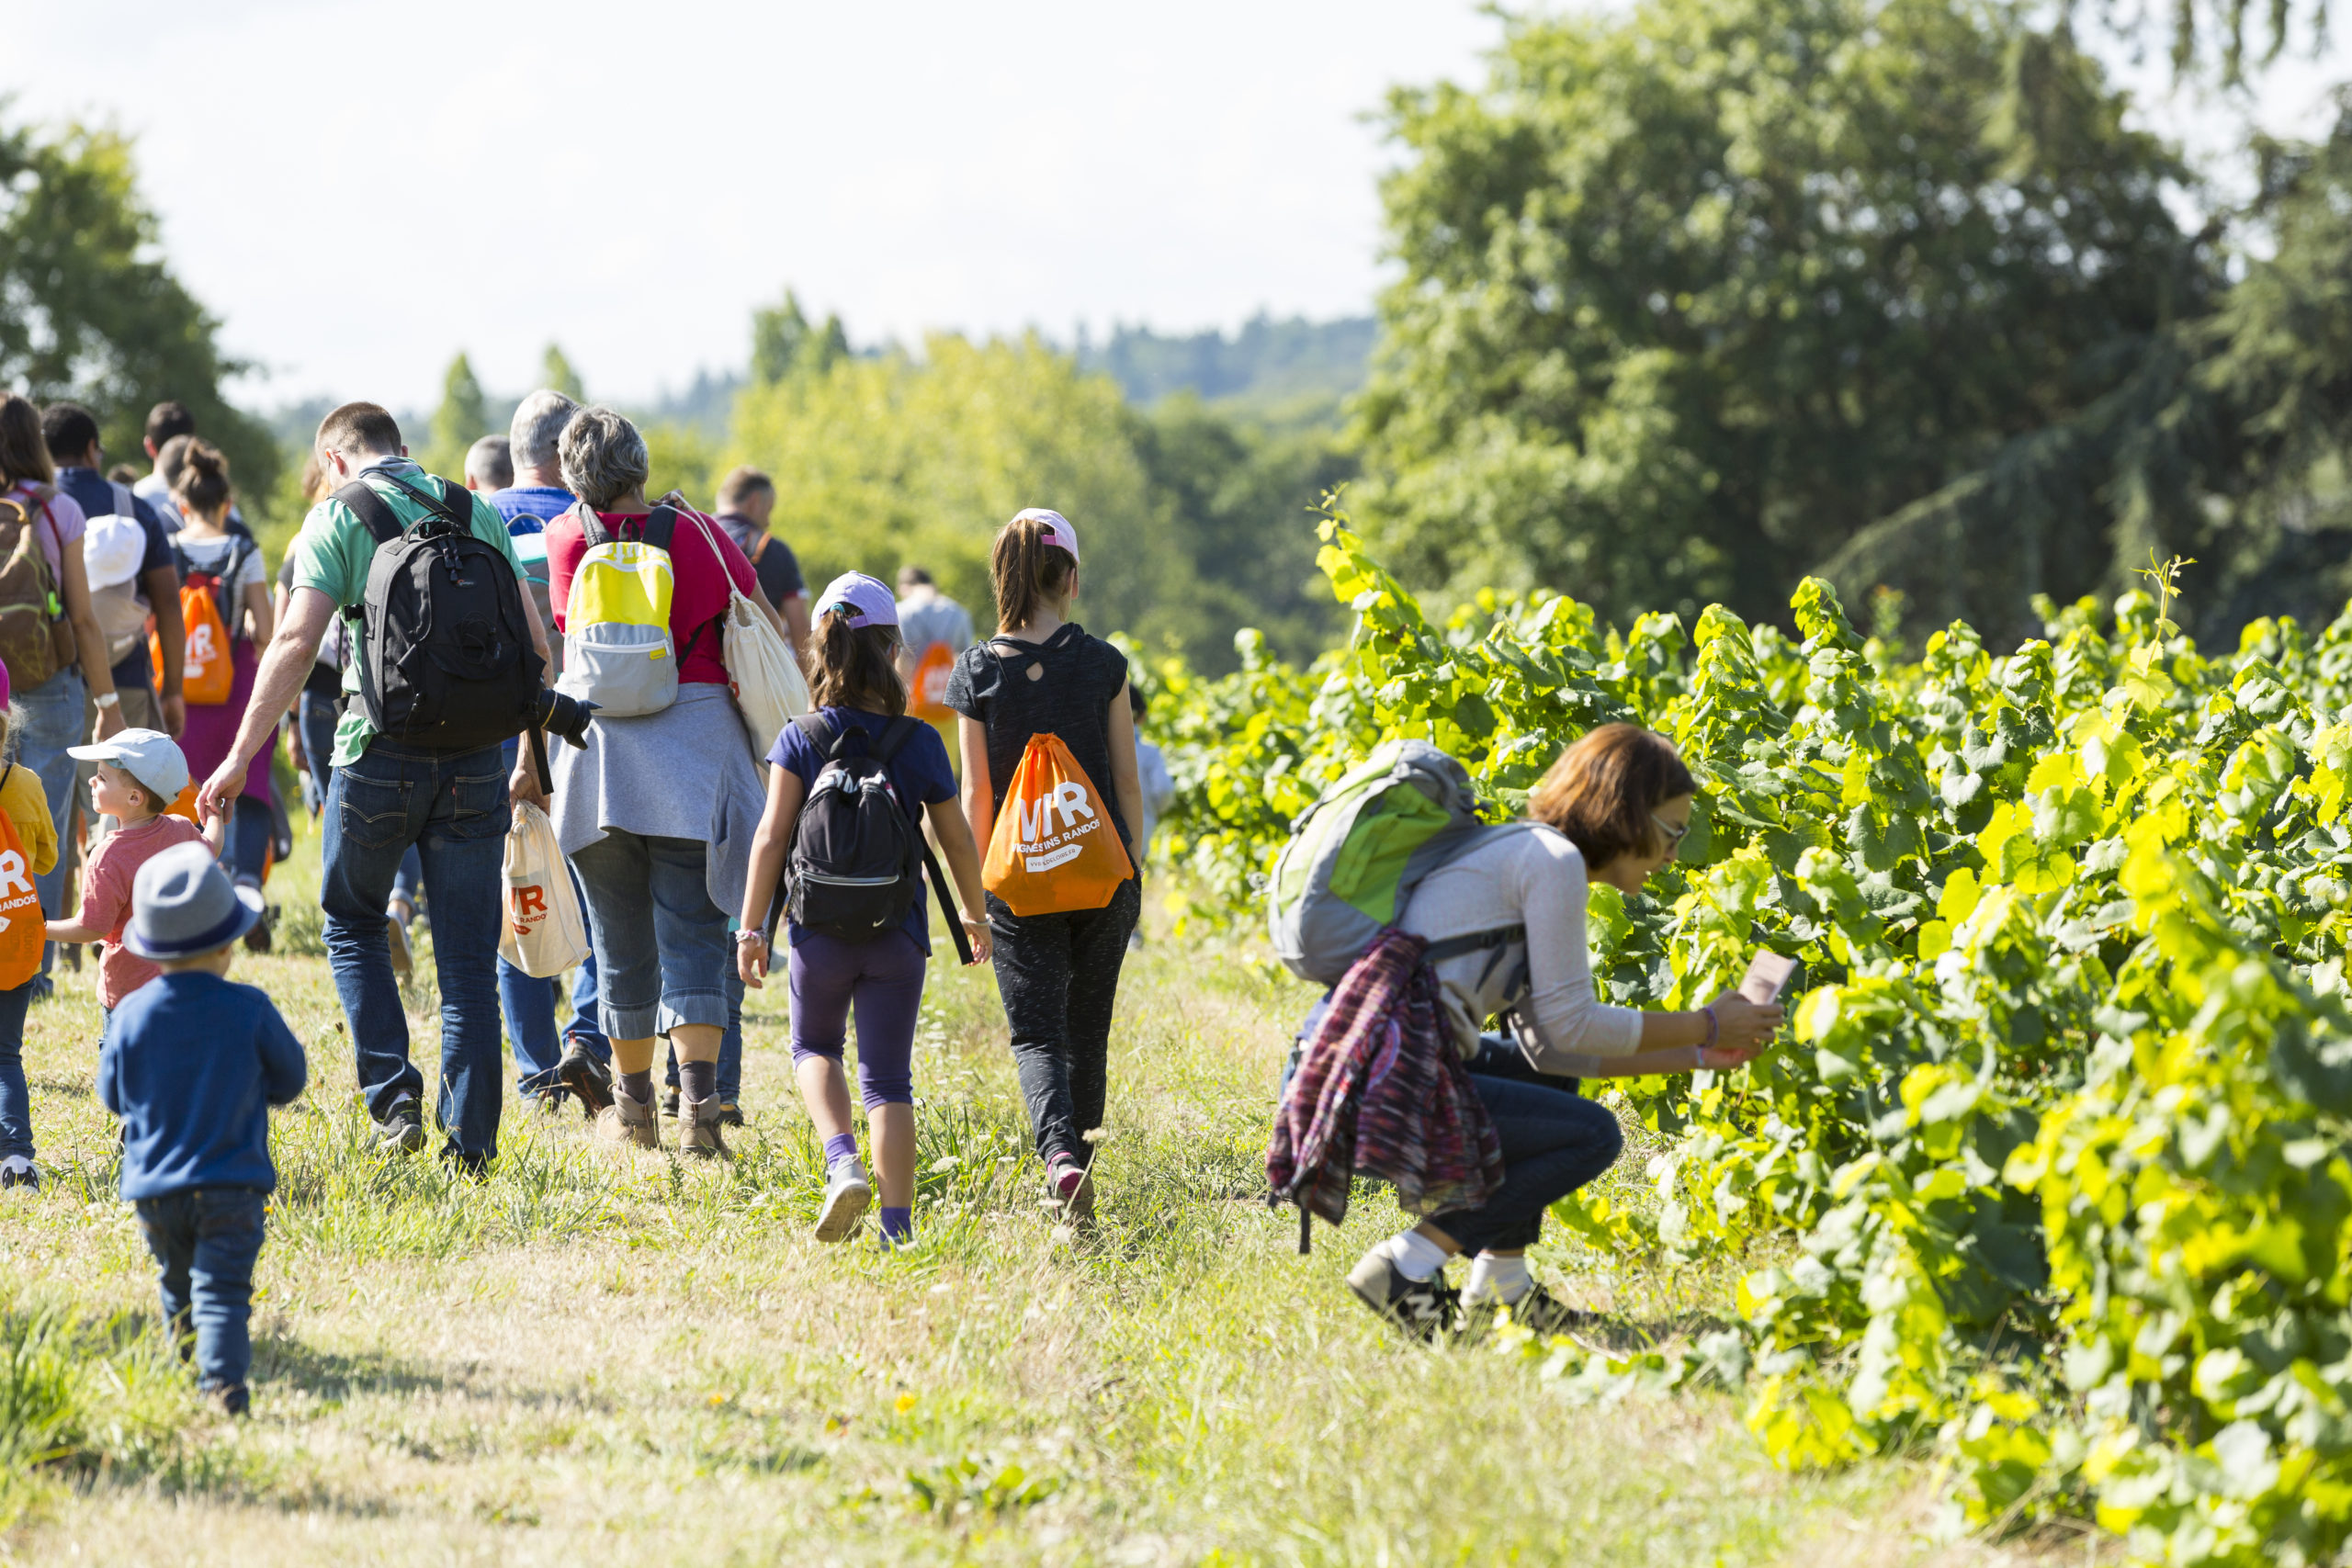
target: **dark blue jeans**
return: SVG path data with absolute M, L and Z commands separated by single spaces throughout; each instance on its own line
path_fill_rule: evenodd
M 1503 1186 L 1484 1206 L 1433 1214 L 1430 1221 L 1454 1239 L 1464 1253 L 1522 1248 L 1537 1242 L 1548 1206 L 1604 1173 L 1621 1155 L 1623 1136 L 1614 1115 L 1605 1108 L 1567 1090 L 1532 1080 L 1536 1075 L 1499 1077 L 1474 1070 L 1470 1078 L 1498 1135 L 1506 1173 Z
M 12 990 L 0 991 L 0 1160 L 15 1155 L 29 1158 L 36 1153 L 29 1114 L 28 1088 L 21 1061 L 25 1021 L 35 983 L 29 980 Z
M 503 1048 L 494 969 L 502 912 L 503 840 L 509 823 L 507 780 L 495 746 L 452 757 L 398 748 L 379 739 L 358 761 L 334 771 L 326 808 L 321 895 L 330 961 L 353 1038 L 357 1082 L 372 1114 L 381 1120 L 402 1098 L 422 1099 L 423 1077 L 410 1059 L 408 1024 L 390 958 L 384 913 L 400 862 L 413 847 L 420 856 L 424 887 L 434 911 L 434 950 L 441 999 L 442 1064 L 438 1115 L 451 1152 L 476 1160 L 494 1156 L 503 1094 Z
M 515 1063 L 518 1093 L 542 1094 L 559 1086 L 557 1068 L 565 1047 L 575 1043 L 595 1061 L 610 1062 L 610 1044 L 598 1026 L 597 971 L 593 951 L 573 973 L 571 998 L 573 1013 L 559 1033 L 554 1011 L 561 976 L 535 977 L 500 957 L 496 965 L 499 994 Z
M 246 1188 L 193 1188 L 136 1202 L 136 1213 L 149 1247 L 158 1264 L 161 1301 L 167 1325 L 184 1358 L 189 1354 L 188 1336 L 193 1329 L 193 1355 L 203 1388 L 230 1389 L 245 1383 L 251 1359 L 249 1320 L 254 1265 L 264 1239 L 265 1194 Z
M 306 805 L 314 816 L 323 813 L 333 773 L 331 763 L 339 716 L 338 699 L 305 691 L 299 696 L 296 718 L 310 769 L 303 776 Z M 394 893 L 416 908 L 421 873 L 419 858 L 413 847 L 402 860 L 394 882 Z

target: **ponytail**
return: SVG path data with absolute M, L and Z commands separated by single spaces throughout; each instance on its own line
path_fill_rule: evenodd
M 852 626 L 849 615 L 835 610 L 820 615 L 805 661 L 814 707 L 840 706 L 898 716 L 906 713 L 907 690 L 898 668 L 899 632 L 894 626 Z
M 226 457 L 216 446 L 191 435 L 172 481 L 172 494 L 182 509 L 210 521 L 229 505 L 232 494 Z
M 1067 598 L 1079 561 L 1068 549 L 1046 541 L 1057 514 L 1024 511 L 1001 528 L 993 545 L 991 562 L 992 589 L 998 608 L 999 632 L 1012 633 L 1034 622 L 1045 601 Z

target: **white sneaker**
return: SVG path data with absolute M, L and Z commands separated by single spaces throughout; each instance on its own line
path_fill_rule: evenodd
M 871 1190 L 861 1163 L 854 1157 L 842 1159 L 829 1169 L 827 1186 L 815 1231 L 816 1239 L 827 1243 L 840 1242 L 854 1230 L 871 1201 Z

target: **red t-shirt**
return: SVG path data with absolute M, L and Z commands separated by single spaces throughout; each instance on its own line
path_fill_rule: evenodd
M 729 604 L 729 585 L 750 596 L 757 590 L 757 578 L 752 564 L 718 523 L 689 510 L 678 511 L 670 548 L 673 581 L 670 629 L 680 658 L 679 682 L 728 684 L 718 619 Z M 571 580 L 589 547 L 576 513 L 569 511 L 545 525 L 551 604 L 558 631 L 564 631 Z M 600 522 L 617 537 L 639 538 L 646 514 L 599 512 Z
M 78 922 L 106 931 L 97 965 L 101 1004 L 111 1009 L 162 973 L 154 964 L 128 950 L 121 940 L 132 911 L 132 889 L 139 868 L 163 850 L 177 844 L 202 840 L 200 830 L 184 818 L 167 815 L 120 829 L 105 838 L 84 869 Z

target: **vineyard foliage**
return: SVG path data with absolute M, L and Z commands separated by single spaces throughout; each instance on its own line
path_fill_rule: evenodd
M 1739 1258 L 1739 1327 L 1679 1359 L 1589 1358 L 1563 1342 L 1527 1352 L 1581 1378 L 1717 1376 L 1746 1386 L 1751 1428 L 1782 1463 L 1816 1466 L 1930 1445 L 1949 1461 L 1960 1517 L 1996 1529 L 2054 1510 L 2091 1513 L 2147 1561 L 2184 1564 L 2329 1562 L 2352 1541 L 2351 1050 L 2345 964 L 2352 915 L 2352 612 L 2315 637 L 2292 622 L 2256 622 L 2230 654 L 2204 654 L 2166 618 L 2165 582 L 2101 605 L 2041 606 L 2048 635 L 1996 657 L 1961 623 L 1931 637 L 1917 661 L 1856 631 L 1829 586 L 1807 580 L 1791 603 L 1800 642 L 1713 606 L 1690 627 L 1657 615 L 1614 631 L 1568 598 L 1481 599 L 1436 624 L 1333 514 L 1319 563 L 1358 620 L 1350 644 L 1303 672 L 1278 665 L 1244 632 L 1240 671 L 1211 682 L 1159 664 L 1153 727 L 1180 788 L 1160 847 L 1188 872 L 1189 919 L 1254 919 L 1254 883 L 1316 790 L 1386 736 L 1419 735 L 1455 753 L 1506 813 L 1564 746 L 1599 722 L 1628 718 L 1671 736 L 1702 785 L 1682 855 L 1637 899 L 1594 891 L 1595 969 L 1608 1000 L 1694 1008 L 1736 982 L 1758 945 L 1801 957 L 1806 974 L 1786 1037 L 1746 1073 L 1623 1080 L 1632 1111 L 1667 1138 L 1654 1214 L 1570 1199 L 1557 1215 L 1595 1244 L 1667 1259 Z

